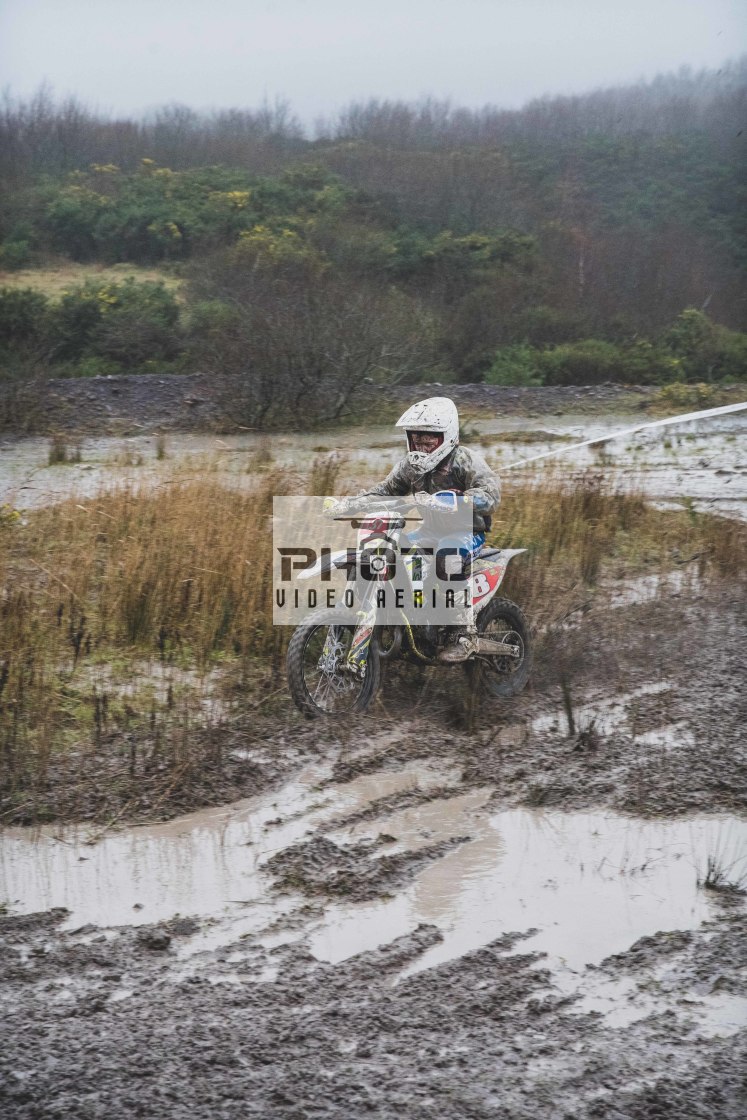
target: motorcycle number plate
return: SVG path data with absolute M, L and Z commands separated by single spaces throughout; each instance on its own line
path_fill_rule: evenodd
M 470 580 L 470 590 L 473 604 L 478 603 L 498 587 L 501 581 L 505 568 L 497 565 L 491 565 L 483 570 L 474 574 Z

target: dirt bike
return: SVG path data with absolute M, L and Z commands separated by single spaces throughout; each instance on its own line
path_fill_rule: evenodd
M 314 610 L 296 629 L 289 644 L 286 663 L 289 688 L 296 706 L 308 717 L 343 716 L 368 709 L 380 689 L 383 664 L 398 659 L 422 665 L 442 664 L 437 656 L 453 640 L 454 626 L 424 625 L 412 617 L 418 613 L 401 608 L 396 621 L 374 626 L 364 669 L 358 674 L 351 672 L 348 657 L 367 604 L 364 599 L 356 612 L 339 608 Z M 472 604 L 474 652 L 462 664 L 473 687 L 495 698 L 511 698 L 527 685 L 532 663 L 532 644 L 528 623 L 521 609 L 512 601 L 496 596 L 511 560 L 526 549 L 502 549 L 485 545 L 465 563 L 462 571 Z M 391 557 L 391 550 L 398 547 L 406 521 L 401 512 L 402 500 L 398 500 L 394 511 L 382 500 L 375 510 L 350 521 L 358 531 L 355 556 L 340 553 L 328 555 L 299 575 L 303 579 L 321 575 L 333 565 L 349 564 L 348 579 L 366 549 L 369 563 L 375 563 L 376 556 Z M 433 507 L 443 506 L 444 493 L 433 495 Z M 375 593 L 377 583 L 372 581 L 366 593 L 370 599 Z M 386 562 L 381 561 L 381 579 L 386 578 Z

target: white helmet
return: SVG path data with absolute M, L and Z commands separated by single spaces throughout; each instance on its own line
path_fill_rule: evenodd
M 411 465 L 424 474 L 431 471 L 452 452 L 459 442 L 459 421 L 457 409 L 453 401 L 445 397 L 432 397 L 419 402 L 410 407 L 398 420 L 396 426 L 406 430 L 408 449 L 407 458 Z M 414 450 L 410 434 L 417 432 L 432 432 L 442 434 L 441 442 L 432 452 L 425 452 Z

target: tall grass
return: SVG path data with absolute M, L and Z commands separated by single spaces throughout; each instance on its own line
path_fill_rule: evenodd
M 50 466 L 68 463 L 79 463 L 82 458 L 80 443 L 76 442 L 71 446 L 66 435 L 58 432 L 52 435 L 49 442 L 48 459 L 48 463 Z
M 275 475 L 250 494 L 227 489 L 208 477 L 195 482 L 175 479 L 149 492 L 127 486 L 84 502 L 68 501 L 29 516 L 24 526 L 1 528 L 0 546 L 0 793 L 13 804 L 47 785 L 51 766 L 66 757 L 80 759 L 81 743 L 101 746 L 102 732 L 139 735 L 170 769 L 177 770 L 190 753 L 189 736 L 178 711 L 144 697 L 125 712 L 113 693 L 97 687 L 96 667 L 118 659 L 154 658 L 205 672 L 218 659 L 231 659 L 249 680 L 256 665 L 273 675 L 281 666 L 286 632 L 271 627 L 271 497 L 288 489 L 288 476 Z
M 743 581 L 747 556 L 747 525 L 719 516 L 656 509 L 637 493 L 614 489 L 601 473 L 591 471 L 572 475 L 549 475 L 507 491 L 489 538 L 500 547 L 527 548 L 528 555 L 509 569 L 506 592 L 522 601 L 537 622 L 551 622 L 560 618 L 568 605 L 606 577 L 632 576 L 648 572 L 665 571 L 693 563 L 700 576 L 709 571 Z
M 207 750 L 193 682 L 206 680 L 217 665 L 230 675 L 249 704 L 281 687 L 287 630 L 272 627 L 271 546 L 272 497 L 293 491 L 331 492 L 342 464 L 337 456 L 318 460 L 306 482 L 286 472 L 267 470 L 248 492 L 229 489 L 207 471 L 189 479 L 177 475 L 151 489 L 129 485 L 80 502 L 73 499 L 0 525 L 0 821 L 58 814 L 59 789 L 77 783 L 121 781 L 124 801 L 147 774 L 160 774 L 159 797 L 172 797 L 203 769 L 222 766 L 220 736 L 212 736 Z M 491 537 L 498 544 L 529 548 L 528 562 L 512 566 L 508 590 L 538 623 L 561 618 L 568 599 L 605 574 L 668 566 L 691 558 L 731 575 L 745 570 L 747 528 L 727 520 L 655 511 L 638 496 L 609 492 L 599 475 L 519 487 L 508 494 Z M 175 667 L 174 682 L 162 696 L 134 684 L 126 693 L 113 682 L 113 666 L 121 679 L 141 680 L 147 660 Z

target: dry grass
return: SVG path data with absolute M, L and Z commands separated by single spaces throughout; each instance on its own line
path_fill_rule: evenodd
M 155 704 L 146 692 L 124 706 L 109 682 L 102 686 L 90 666 L 113 661 L 153 657 L 180 667 L 204 671 L 221 659 L 231 658 L 249 681 L 257 663 L 272 675 L 281 665 L 286 633 L 271 626 L 270 549 L 269 519 L 273 495 L 287 490 L 288 478 L 276 475 L 251 494 L 233 492 L 213 481 L 171 481 L 148 493 L 129 486 L 84 502 L 69 501 L 28 516 L 27 525 L 5 526 L 0 533 L 0 792 L 13 805 L 28 801 L 29 791 L 47 789 L 50 775 L 61 756 L 79 755 L 82 742 L 99 749 L 105 736 L 120 750 L 122 736 L 132 735 L 149 741 L 149 752 L 176 774 L 197 745 L 171 698 Z
M 50 439 L 48 453 L 48 465 L 53 466 L 68 463 L 80 463 L 82 458 L 81 446 L 79 441 L 74 442 L 71 447 L 68 436 L 62 433 L 54 433 Z
M 528 556 L 510 567 L 506 587 L 507 593 L 526 605 L 536 623 L 549 624 L 561 620 L 572 607 L 587 597 L 587 591 L 605 577 L 616 579 L 654 572 L 664 572 L 693 563 L 701 576 L 710 571 L 736 579 L 743 579 L 747 554 L 747 525 L 725 518 L 686 511 L 661 511 L 648 504 L 641 495 L 613 490 L 601 474 L 591 471 L 569 476 L 546 476 L 540 481 L 511 489 L 506 495 L 489 539 L 501 547 L 528 548 Z
M 697 884 L 700 888 L 718 893 L 727 898 L 740 899 L 747 893 L 747 870 L 745 870 L 745 859 L 736 859 L 726 864 L 721 854 L 713 853 L 708 855 L 704 875 L 698 875 Z
M 69 289 L 83 284 L 89 279 L 104 283 L 119 283 L 128 278 L 132 278 L 138 281 L 162 281 L 166 288 L 178 295 L 183 282 L 171 273 L 157 268 L 148 268 L 126 263 L 107 266 L 93 263 L 89 264 L 61 259 L 44 267 L 22 269 L 15 271 L 0 270 L 0 287 L 29 288 L 40 292 L 51 299 L 59 299 Z
M 273 496 L 291 492 L 333 492 L 343 460 L 333 455 L 318 459 L 304 485 L 297 476 L 268 468 L 249 493 L 229 489 L 207 471 L 189 479 L 177 475 L 153 488 L 127 486 L 84 501 L 71 500 L 0 524 L 0 819 L 38 819 L 60 815 L 61 791 L 72 783 L 121 785 L 123 802 L 156 773 L 160 783 L 150 802 L 176 801 L 195 776 L 219 773 L 223 764 L 219 735 L 205 747 L 205 681 L 214 693 L 216 670 L 232 681 L 245 710 L 284 687 L 283 662 L 288 632 L 272 626 L 271 547 L 270 519 Z M 747 527 L 719 518 L 655 511 L 638 496 L 610 493 L 599 475 L 586 476 L 512 490 L 491 536 L 496 543 L 530 549 L 525 562 L 511 566 L 507 592 L 520 601 L 537 624 L 558 621 L 600 575 L 666 569 L 694 557 L 703 573 L 711 568 L 733 577 L 745 570 Z M 174 668 L 167 688 L 122 687 L 122 680 L 140 678 L 148 661 Z

